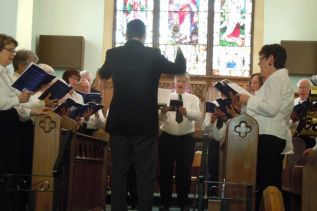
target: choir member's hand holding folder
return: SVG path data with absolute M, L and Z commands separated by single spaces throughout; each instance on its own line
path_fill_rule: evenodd
M 66 115 L 75 120 L 82 117 L 87 113 L 90 113 L 90 115 L 95 113 L 99 110 L 103 108 L 103 105 L 98 104 L 91 102 L 90 102 L 86 104 L 79 104 L 72 100 L 73 99 L 67 98 L 64 103 L 60 104 L 56 109 L 54 109 L 55 112 L 61 115 Z
M 58 99 L 58 100 L 65 96 L 69 91 L 73 89 L 71 86 L 69 86 L 60 80 L 56 80 L 39 98 L 41 100 L 45 99 L 50 93 L 50 95 L 49 99 Z
M 55 77 L 55 76 L 49 74 L 44 70 L 35 64 L 32 63 L 11 86 L 15 88 L 22 92 L 25 91 L 35 92 L 39 90 L 44 85 L 52 81 Z
M 231 108 L 232 102 L 233 101 L 229 98 L 225 98 L 225 99 L 220 98 L 215 100 L 217 101 L 217 102 L 219 106 L 218 107 L 220 110 L 221 111 L 225 114 L 227 118 L 232 118 L 232 117 L 228 110 L 228 107 Z
M 69 112 L 69 117 L 76 120 L 77 119 L 88 115 L 89 116 L 90 116 L 95 113 L 99 110 L 103 108 L 103 105 L 97 104 L 93 102 L 88 102 L 90 103 L 79 105 L 81 106 L 77 107 Z
M 181 107 L 183 107 L 183 101 L 181 100 L 177 100 L 174 99 L 170 100 L 170 105 L 169 103 L 170 111 L 176 111 Z
M 102 97 L 100 93 L 94 92 L 88 93 L 84 93 L 76 90 L 76 92 L 80 94 L 83 97 L 84 103 L 92 102 L 96 103 L 101 104 Z

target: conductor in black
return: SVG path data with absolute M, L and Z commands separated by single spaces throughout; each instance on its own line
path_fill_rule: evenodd
M 144 46 L 145 36 L 145 25 L 140 19 L 131 20 L 127 25 L 127 41 L 124 46 L 116 47 L 107 51 L 105 63 L 101 68 L 99 73 L 102 79 L 108 79 L 112 77 L 113 87 L 113 97 L 110 105 L 108 117 L 105 130 L 111 134 L 110 142 L 111 146 L 112 170 L 111 205 L 112 210 L 117 211 L 127 210 L 126 201 L 126 184 L 129 167 L 133 164 L 136 172 L 137 180 L 138 211 L 148 211 L 152 210 L 153 198 L 153 189 L 155 178 L 157 152 L 158 120 L 158 113 L 157 96 L 159 80 L 162 73 L 167 74 L 181 74 L 185 72 L 186 68 L 186 62 L 182 52 L 179 48 L 174 62 L 171 62 L 162 55 L 159 49 Z

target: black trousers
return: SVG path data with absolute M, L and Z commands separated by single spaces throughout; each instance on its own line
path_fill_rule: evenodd
M 219 141 L 215 141 L 217 140 L 211 138 L 208 143 L 208 180 L 218 182 L 219 172 Z M 217 194 L 216 189 L 212 189 L 212 186 L 217 186 L 217 183 L 209 183 L 208 188 L 208 192 L 209 196 L 211 193 L 212 195 Z
M 173 184 L 174 166 L 175 164 L 175 178 L 177 197 L 178 205 L 183 207 L 188 205 L 188 196 L 190 185 L 191 170 L 191 166 L 193 161 L 195 150 L 195 142 L 193 137 L 191 134 L 180 136 L 174 136 L 163 132 L 159 138 L 159 170 L 160 174 L 159 179 L 160 187 L 161 203 L 164 208 L 169 208 L 172 204 L 172 190 Z
M 311 148 L 313 148 L 315 146 L 316 142 L 315 138 L 314 137 L 306 136 L 299 136 L 299 138 L 301 138 L 305 143 L 305 145 L 306 149 Z
M 24 174 L 23 159 L 23 154 L 21 139 L 21 130 L 21 126 L 18 115 L 15 109 L 11 109 L 4 111 L 0 111 L 0 131 L 1 129 L 0 138 L 1 142 L 0 153 L 0 175 L 5 174 Z M 0 183 L 0 204 L 1 210 L 20 211 L 25 209 L 25 199 L 26 201 L 25 193 L 21 192 L 12 191 L 8 192 L 7 187 L 3 184 Z
M 275 136 L 269 135 L 259 135 L 258 151 L 257 162 L 257 188 L 258 190 L 256 194 L 256 210 L 259 210 L 260 204 L 262 197 L 264 189 L 269 186 L 275 186 L 281 190 L 281 181 L 283 161 L 284 155 L 281 155 L 281 153 L 285 147 L 286 141 Z
M 132 164 L 128 172 L 127 184 L 128 196 L 128 204 L 132 205 L 131 206 L 131 208 L 135 208 L 137 205 L 137 190 L 136 175 L 135 170 L 133 165 Z
M 127 195 L 127 179 L 129 170 L 132 163 L 135 169 L 137 181 L 137 187 L 138 209 L 140 211 L 151 211 L 153 203 L 153 192 L 154 188 L 156 164 L 157 150 L 157 136 L 125 136 L 112 134 L 110 142 L 111 146 L 112 171 L 111 202 L 111 210 L 118 211 L 123 211 L 127 210 L 126 193 Z

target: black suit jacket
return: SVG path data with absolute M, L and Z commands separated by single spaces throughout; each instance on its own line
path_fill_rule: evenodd
M 101 68 L 99 72 L 102 79 L 107 79 L 112 77 L 114 92 L 107 119 L 106 129 L 110 134 L 125 135 L 158 135 L 158 113 L 157 98 L 158 86 L 161 73 L 172 74 L 181 74 L 185 72 L 186 68 L 186 63 L 182 52 L 176 56 L 175 63 L 169 61 L 161 54 L 159 49 L 146 47 L 138 40 L 130 40 L 123 46 L 114 48 L 107 51 L 105 63 Z

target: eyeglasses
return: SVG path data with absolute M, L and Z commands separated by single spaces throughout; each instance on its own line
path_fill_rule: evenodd
M 259 62 L 262 61 L 263 58 L 265 58 L 265 56 L 260 56 L 259 58 Z
M 15 51 L 17 50 L 13 49 L 3 48 L 9 52 L 9 53 L 14 54 L 17 52 Z

